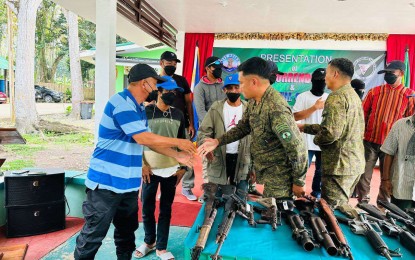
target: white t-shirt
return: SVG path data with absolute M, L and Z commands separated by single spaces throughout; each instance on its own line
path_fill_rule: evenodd
M 227 132 L 231 129 L 236 126 L 239 121 L 242 117 L 243 111 L 243 107 L 241 103 L 238 107 L 236 107 L 230 106 L 226 100 L 225 102 L 223 112 L 226 132 Z M 238 152 L 239 140 L 234 142 L 226 145 L 226 153 L 235 154 L 239 153 Z
M 320 97 L 313 95 L 309 90 L 298 95 L 296 99 L 296 102 L 293 108 L 293 113 L 299 112 L 307 109 L 314 105 L 316 101 L 320 98 L 324 100 L 326 100 L 329 94 L 325 93 Z M 301 122 L 299 123 L 306 124 L 320 124 L 322 120 L 322 113 L 323 109 L 319 109 L 313 113 L 307 118 L 299 121 Z M 314 135 L 305 134 L 308 150 L 319 151 L 320 151 L 320 147 L 314 144 L 313 139 L 314 139 Z

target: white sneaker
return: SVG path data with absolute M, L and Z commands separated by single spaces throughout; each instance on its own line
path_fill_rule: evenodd
M 191 189 L 182 189 L 182 195 L 184 195 L 188 200 L 193 201 L 197 200 L 197 198 L 193 193 Z

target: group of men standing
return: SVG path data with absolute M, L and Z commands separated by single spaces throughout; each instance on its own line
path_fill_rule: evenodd
M 203 144 L 198 149 L 200 155 L 210 157 L 212 151 L 217 151 L 217 147 L 234 142 L 250 135 L 253 140 L 251 144 L 252 171 L 256 173 L 257 180 L 265 185 L 264 195 L 281 198 L 301 195 L 304 191 L 304 179 L 307 168 L 307 156 L 298 131 L 304 132 L 308 154 L 308 167 L 314 156 L 316 169 L 312 185 L 312 196 L 324 198 L 334 207 L 347 203 L 352 194 L 365 203 L 369 201 L 370 185 L 373 170 L 378 160 L 380 165 L 381 183 L 378 200 L 390 200 L 402 208 L 414 206 L 415 167 L 414 156 L 415 139 L 414 134 L 415 104 L 414 91 L 401 85 L 405 70 L 404 62 L 392 61 L 385 69 L 377 72 L 384 75 L 385 84 L 372 88 L 361 103 L 365 92 L 365 83 L 357 79 L 352 80 L 354 69 L 353 63 L 349 60 L 342 58 L 333 59 L 328 65 L 327 69 L 319 68 L 312 73 L 312 89 L 299 95 L 293 108 L 293 115 L 285 101 L 270 85 L 272 76 L 279 73 L 274 63 L 268 63 L 258 58 L 254 57 L 241 64 L 238 68 L 241 92 L 249 101 L 238 126 L 220 136 L 208 136 L 199 142 Z M 325 86 L 331 91 L 331 95 L 325 94 Z M 295 128 L 294 120 L 299 122 Z
M 384 71 L 386 84 L 371 89 L 362 103 L 361 99 L 362 89 L 351 85 L 354 69 L 353 62 L 344 58 L 337 58 L 330 61 L 326 69 L 320 68 L 312 73 L 312 89 L 298 96 L 293 112 L 283 96 L 272 87 L 278 73 L 282 74 L 275 63 L 256 57 L 250 58 L 238 66 L 238 73 L 222 77 L 223 64 L 219 58 L 212 56 L 207 59 L 204 66 L 206 74 L 195 88 L 194 103 L 199 120 L 198 145 L 197 151 L 190 139 L 194 137 L 193 107 L 190 88 L 185 78 L 174 73 L 179 60 L 173 52 L 166 52 L 161 55 L 160 76 L 147 65 L 139 64 L 130 69 L 128 88 L 110 98 L 100 124 L 98 143 L 91 160 L 86 182 L 87 198 L 83 205 L 85 224 L 77 240 L 74 259 L 89 259 L 94 257 L 112 221 L 116 227 L 114 235 L 118 259 L 130 259 L 135 249 L 134 232 L 138 227 L 137 208 L 138 190 L 143 179 L 142 192 L 144 229 L 146 234 L 144 242 L 134 253 L 134 257 L 141 258 L 153 250 L 165 259 L 175 259 L 167 249 L 167 243 L 172 204 L 177 184 L 182 180 L 182 194 L 190 200 L 197 200 L 192 191 L 194 184 L 194 173 L 192 169 L 193 157 L 196 152 L 204 158 L 203 169 L 205 182 L 234 185 L 243 190 L 248 190 L 249 183 L 258 182 L 265 185 L 264 196 L 282 199 L 303 196 L 305 192 L 305 176 L 314 156 L 316 164 L 311 196 L 324 198 L 333 208 L 347 203 L 354 190 L 360 200 L 368 200 L 370 180 L 376 160 L 380 159 L 382 181 L 380 197 L 387 199 L 393 189 L 393 199 L 402 206 L 408 206 L 414 199 L 412 190 L 414 186 L 415 144 L 415 98 L 407 98 L 415 92 L 403 87 L 401 83 L 405 69 L 400 61 L 393 61 Z M 156 231 L 154 215 L 156 193 L 159 184 L 161 188 L 159 225 Z M 392 161 L 395 156 L 398 162 L 393 168 L 397 173 L 392 174 Z M 328 95 L 325 90 L 326 86 L 332 92 Z M 145 100 L 152 105 L 144 107 Z M 305 143 L 302 132 L 307 134 Z

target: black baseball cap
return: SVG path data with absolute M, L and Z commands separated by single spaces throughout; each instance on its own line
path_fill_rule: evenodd
M 267 63 L 268 68 L 270 69 L 270 73 L 274 73 L 280 75 L 284 75 L 284 73 L 280 71 L 279 70 L 277 64 L 272 61 L 268 60 Z
M 312 73 L 312 77 L 311 80 L 314 81 L 321 81 L 325 79 L 326 71 L 326 69 L 324 68 L 318 68 Z
M 177 56 L 174 52 L 168 51 L 164 51 L 166 52 L 163 52 L 160 58 L 162 60 L 172 61 L 176 61 L 177 63 L 181 63 L 181 62 L 177 57 Z
M 377 73 L 380 74 L 388 72 L 392 72 L 396 70 L 400 70 L 405 73 L 405 66 L 404 62 L 403 62 L 399 60 L 393 60 L 395 61 L 391 61 L 384 70 L 381 70 Z
M 151 77 L 157 80 L 158 83 L 165 82 L 166 80 L 159 76 L 153 68 L 146 64 L 135 64 L 131 69 L 128 75 L 128 79 L 129 83 L 134 82 L 135 82 Z
M 216 68 L 221 68 L 223 67 L 222 60 L 221 62 L 220 58 L 213 56 L 211 56 L 206 59 L 204 67 L 212 66 Z

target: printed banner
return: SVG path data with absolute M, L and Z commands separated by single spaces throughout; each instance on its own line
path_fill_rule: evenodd
M 277 79 L 273 87 L 279 91 L 285 98 L 292 107 L 295 102 L 295 98 L 301 93 L 311 89 L 311 75 L 314 70 L 318 68 L 326 68 L 329 61 L 335 58 L 347 58 L 353 62 L 355 71 L 353 78 L 358 78 L 364 81 L 366 85 L 365 94 L 372 88 L 383 83 L 383 74 L 378 76 L 377 71 L 384 69 L 385 61 L 385 51 L 355 51 L 329 50 L 281 49 L 266 49 L 244 48 L 221 48 L 217 47 L 213 49 L 213 55 L 221 58 L 224 65 L 223 77 L 230 74 L 237 73 L 236 67 L 242 62 L 254 56 L 258 56 L 264 59 L 274 61 L 278 66 L 279 70 L 285 73 L 284 75 L 277 75 Z

